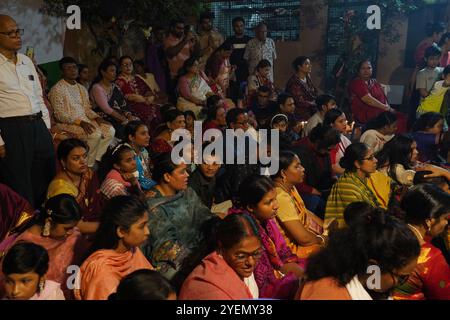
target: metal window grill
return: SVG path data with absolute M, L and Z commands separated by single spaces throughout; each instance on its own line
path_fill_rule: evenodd
M 343 24 L 343 18 L 349 10 L 353 10 L 357 12 L 365 13 L 369 5 L 372 4 L 371 1 L 351 0 L 336 0 L 328 6 L 328 22 L 327 35 L 325 67 L 327 77 L 331 77 L 332 71 L 339 59 L 345 51 L 346 44 Z M 373 49 L 366 58 L 370 58 L 372 61 L 372 65 L 374 68 L 374 75 L 376 72 L 376 66 L 378 51 L 378 37 L 376 38 L 369 38 L 364 40 L 365 42 L 369 41 Z M 327 89 L 331 89 L 328 84 L 327 82 Z
M 268 27 L 268 36 L 275 40 L 295 41 L 299 39 L 300 22 L 299 17 L 300 0 L 296 1 L 281 1 L 259 0 L 251 1 L 215 1 L 211 3 L 211 10 L 215 16 L 214 25 L 223 34 L 227 36 L 233 35 L 232 24 L 233 18 L 240 16 L 244 18 L 246 27 L 246 34 L 253 36 L 253 29 L 259 22 L 263 21 L 267 23 Z

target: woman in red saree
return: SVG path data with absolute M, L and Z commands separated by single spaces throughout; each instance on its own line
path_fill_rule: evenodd
M 34 215 L 34 211 L 30 204 L 22 197 L 6 185 L 0 183 L 0 242 L 7 238 L 22 226 L 26 224 Z M 4 251 L 0 247 L 0 252 Z M 1 252 L 0 255 L 1 258 Z
M 185 117 L 183 113 L 177 109 L 173 109 L 168 111 L 164 116 L 166 125 L 162 132 L 157 135 L 154 140 L 150 143 L 150 147 L 155 154 L 170 152 L 172 150 L 174 143 L 171 139 L 172 131 L 179 129 L 185 129 L 186 125 Z
M 407 119 L 406 115 L 395 111 L 394 109 L 390 107 L 387 97 L 382 86 L 376 79 L 372 78 L 372 66 L 370 60 L 364 60 L 357 65 L 358 75 L 355 79 L 350 82 L 348 90 L 350 98 L 352 115 L 354 119 L 358 124 L 363 125 L 375 118 L 380 114 L 387 111 L 395 114 L 397 118 L 397 133 L 406 133 Z
M 120 67 L 120 73 L 115 83 L 118 85 L 125 97 L 129 106 L 130 111 L 136 115 L 150 128 L 154 128 L 161 122 L 161 118 L 158 103 L 158 97 L 146 83 L 145 81 L 133 74 L 133 61 L 131 57 L 127 56 L 122 56 L 119 61 Z
M 430 243 L 431 238 L 441 234 L 445 229 L 448 223 L 450 203 L 450 195 L 441 190 L 436 186 L 429 184 L 421 184 L 412 188 L 406 193 L 401 202 L 401 208 L 406 212 L 406 221 L 409 227 L 415 234 L 421 245 L 421 250 L 417 265 L 414 271 L 402 285 L 396 288 L 394 295 L 394 299 L 401 300 L 450 300 L 450 267 L 447 263 L 441 251 Z

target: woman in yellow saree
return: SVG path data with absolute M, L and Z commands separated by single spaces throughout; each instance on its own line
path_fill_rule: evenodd
M 300 160 L 297 155 L 289 151 L 282 151 L 279 157 L 279 171 L 272 177 L 276 185 L 277 199 L 279 206 L 276 220 L 289 248 L 300 258 L 307 258 L 313 253 L 319 250 L 321 246 L 325 243 L 326 237 L 323 233 L 323 221 L 308 210 L 307 210 L 301 197 L 295 187 L 295 185 L 303 181 L 305 174 L 305 170 L 301 165 Z

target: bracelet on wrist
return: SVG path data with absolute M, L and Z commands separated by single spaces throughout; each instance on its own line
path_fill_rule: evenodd
M 324 245 L 325 243 L 325 238 L 321 235 L 316 235 L 318 239 L 319 238 L 320 238 L 322 242 L 321 245 Z

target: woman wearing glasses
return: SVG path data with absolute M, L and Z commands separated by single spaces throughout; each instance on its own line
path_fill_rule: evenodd
M 200 265 L 198 265 L 185 281 L 181 289 L 179 300 L 230 300 L 257 299 L 259 294 L 253 273 L 254 269 L 260 258 L 262 253 L 262 246 L 257 227 L 254 220 L 250 216 L 243 214 L 231 214 L 218 223 L 215 239 L 216 241 L 216 250 L 204 258 Z
M 384 210 L 379 208 L 375 208 L 362 215 L 357 223 L 353 223 L 350 227 L 337 230 L 330 234 L 330 238 L 327 246 L 308 260 L 308 266 L 306 270 L 306 282 L 300 293 L 300 300 L 379 300 L 390 299 L 392 289 L 403 284 L 416 267 L 420 251 L 420 246 L 416 237 L 407 225 L 393 217 Z
M 260 298 L 281 299 L 293 299 L 299 284 L 299 279 L 303 277 L 304 264 L 305 260 L 298 258 L 290 249 L 287 245 L 283 236 L 275 220 L 279 205 L 278 206 L 276 187 L 273 181 L 269 177 L 258 175 L 248 175 L 240 185 L 239 190 L 240 199 L 237 206 L 229 210 L 229 213 L 243 213 L 254 219 L 261 239 L 262 249 L 262 253 L 260 258 L 255 267 L 254 272 L 259 291 Z
M 450 268 L 441 251 L 431 244 L 431 238 L 439 235 L 443 233 L 448 223 L 448 219 L 450 215 L 450 195 L 442 191 L 436 186 L 429 184 L 421 184 L 410 189 L 403 198 L 401 202 L 401 207 L 406 213 L 406 221 L 420 243 L 421 247 L 421 251 L 417 266 L 412 274 L 402 286 L 397 287 L 394 293 L 394 299 L 403 300 L 450 300 Z
M 147 85 L 145 81 L 135 75 L 132 57 L 126 56 L 122 56 L 119 60 L 120 73 L 116 80 L 116 83 L 124 95 L 131 112 L 138 116 L 149 128 L 154 128 L 161 122 L 161 118 L 158 105 L 159 99 L 155 92 Z
M 343 156 L 340 161 L 340 166 L 346 171 L 333 186 L 327 201 L 325 216 L 325 225 L 333 219 L 338 221 L 340 228 L 345 225 L 343 213 L 346 207 L 352 202 L 363 201 L 367 202 L 374 207 L 379 207 L 380 205 L 375 194 L 368 185 L 368 180 L 371 174 L 375 172 L 377 168 L 377 160 L 374 155 L 372 150 L 362 143 L 354 143 L 347 147 Z

